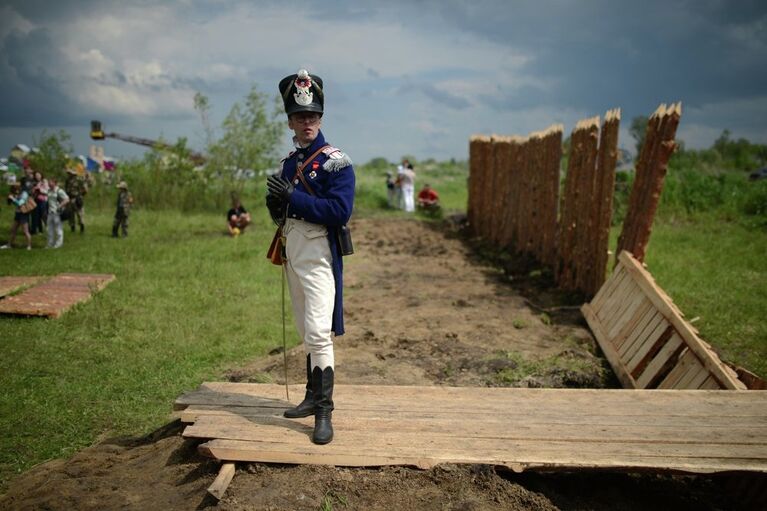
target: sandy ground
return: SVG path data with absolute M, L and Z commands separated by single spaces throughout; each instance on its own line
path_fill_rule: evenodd
M 336 340 L 336 378 L 339 383 L 477 386 L 615 387 L 615 380 L 575 307 L 569 307 L 546 284 L 545 276 L 521 267 L 519 261 L 497 261 L 492 265 L 474 255 L 478 250 L 462 237 L 455 223 L 439 225 L 407 220 L 365 219 L 353 223 L 356 254 L 346 260 L 346 335 Z M 346 468 L 239 463 L 236 476 L 220 503 L 205 495 L 218 470 L 217 462 L 198 456 L 195 442 L 182 440 L 180 424 L 172 422 L 145 438 L 109 440 L 82 451 L 71 458 L 42 464 L 17 478 L 0 501 L 0 509 L 100 510 L 133 509 L 314 510 L 318 509 L 399 510 L 733 509 L 733 502 L 720 492 L 716 478 L 598 472 L 543 474 L 516 474 L 491 466 L 442 466 L 426 471 L 406 467 Z M 224 377 L 232 381 L 283 381 L 282 353 L 277 353 L 231 369 Z M 288 352 L 290 382 L 303 381 L 305 358 L 301 346 Z

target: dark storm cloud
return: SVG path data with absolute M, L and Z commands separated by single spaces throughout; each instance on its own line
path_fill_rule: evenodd
M 456 110 L 462 110 L 472 105 L 467 99 L 450 93 L 444 90 L 440 89 L 429 83 L 414 81 L 406 79 L 404 83 L 398 88 L 397 93 L 401 95 L 410 94 L 419 94 L 425 98 L 438 104 Z
M 473 32 L 501 44 L 506 44 L 535 56 L 522 70 L 554 86 L 550 92 L 527 90 L 533 94 L 523 96 L 520 91 L 510 91 L 505 104 L 510 108 L 518 108 L 526 102 L 528 107 L 547 105 L 601 109 L 613 104 L 639 108 L 662 101 L 681 99 L 687 103 L 698 104 L 720 101 L 732 97 L 756 97 L 767 91 L 767 68 L 763 65 L 767 43 L 767 5 L 762 2 L 580 2 L 549 4 L 550 9 L 543 9 L 540 4 L 516 4 L 481 2 L 434 2 L 434 17 L 449 26 Z M 493 107 L 503 103 L 495 94 L 483 98 Z
M 287 18 L 284 33 L 318 34 L 318 42 L 338 40 L 346 28 L 369 26 L 373 34 L 415 41 L 411 51 L 401 51 L 402 71 L 383 56 L 370 51 L 354 57 L 354 74 L 342 48 L 335 57 L 346 74 L 330 73 L 324 76 L 338 108 L 375 108 L 383 125 L 395 122 L 393 112 L 412 112 L 414 106 L 426 105 L 492 128 L 499 118 L 516 118 L 514 112 L 569 112 L 599 114 L 614 106 L 622 107 L 624 119 L 651 113 L 660 102 L 683 100 L 686 122 L 698 124 L 698 134 L 729 126 L 736 134 L 739 126 L 753 134 L 767 132 L 763 113 L 767 110 L 767 4 L 755 1 L 681 0 L 634 2 L 604 1 L 511 2 L 499 0 L 434 0 L 378 2 L 320 1 L 291 6 L 276 0 L 207 2 L 200 0 L 158 3 L 148 1 L 86 0 L 77 1 L 15 0 L 1 4 L 32 22 L 24 26 L 10 27 L 13 15 L 0 21 L 0 126 L 45 126 L 82 123 L 76 85 L 89 86 L 105 95 L 118 91 L 154 101 L 142 116 L 150 121 L 158 119 L 163 102 L 177 91 L 203 91 L 217 105 L 230 105 L 255 83 L 271 95 L 275 84 L 286 72 L 283 63 L 261 56 L 250 61 L 242 51 L 229 52 L 217 31 L 207 32 L 212 20 L 237 18 L 253 19 L 253 32 L 259 32 L 258 19 L 292 12 L 312 22 L 295 28 Z M 164 46 L 161 30 L 141 48 L 160 48 L 157 70 L 140 68 L 154 62 L 131 51 L 131 28 L 140 27 L 159 10 L 183 29 L 184 38 L 219 36 L 210 40 L 212 52 L 191 59 L 177 39 Z M 59 49 L 66 46 L 88 58 L 90 48 L 80 29 L 75 38 L 66 28 L 103 18 L 126 23 L 120 47 L 99 48 L 106 62 L 100 75 L 82 63 L 74 70 Z M 458 48 L 468 50 L 453 58 L 423 59 L 423 55 L 447 55 Z M 172 110 L 170 117 L 194 117 L 191 105 L 188 114 Z M 110 113 L 112 120 L 129 119 L 127 113 Z M 359 39 L 360 48 L 379 48 Z M 220 74 L 209 68 L 226 65 Z M 251 39 L 232 38 L 245 45 Z
M 0 44 L 0 126 L 33 126 L 46 125 L 53 118 L 58 125 L 73 121 L 78 122 L 82 120 L 75 105 L 61 91 L 62 82 L 60 64 L 63 60 L 46 29 L 36 29 L 26 34 L 16 31 L 11 31 Z

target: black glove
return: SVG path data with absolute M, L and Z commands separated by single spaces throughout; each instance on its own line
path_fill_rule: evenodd
M 290 181 L 282 177 L 275 174 L 276 175 L 269 176 L 267 180 L 267 186 L 270 194 L 279 197 L 283 202 L 287 203 L 294 190 L 294 188 Z
M 280 197 L 270 194 L 266 195 L 266 205 L 269 211 L 271 217 L 275 224 L 279 225 L 283 222 L 285 215 L 285 210 L 286 204 Z

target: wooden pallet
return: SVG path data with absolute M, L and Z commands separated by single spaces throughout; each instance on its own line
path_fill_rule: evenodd
M 692 326 L 684 320 L 682 313 L 637 260 L 626 250 L 619 255 L 619 265 L 591 302 L 583 305 L 581 309 L 604 353 L 624 388 L 653 389 L 722 389 L 742 390 L 746 388 L 735 372 L 721 361 L 708 344 L 701 340 Z
M 86 274 L 64 273 L 56 276 L 45 282 L 32 287 L 19 294 L 0 300 L 0 314 L 7 314 L 31 316 L 42 316 L 56 318 L 60 316 L 70 308 L 77 304 L 89 300 L 93 293 L 100 291 L 116 278 L 111 274 Z
M 35 276 L 6 276 L 4 277 L 0 277 L 0 298 L 4 297 L 21 289 L 32 286 L 36 284 L 47 277 Z
M 408 465 L 426 468 L 442 463 L 499 464 L 517 471 L 528 469 L 576 469 L 580 468 L 641 469 L 703 473 L 726 471 L 767 472 L 767 391 L 695 391 L 489 388 L 335 385 L 334 442 L 321 446 L 311 443 L 313 417 L 295 420 L 283 418 L 282 412 L 291 405 L 284 400 L 285 387 L 271 384 L 205 383 L 198 389 L 180 396 L 175 403 L 183 422 L 190 423 L 182 435 L 207 441 L 198 447 L 202 454 L 224 461 L 245 461 L 352 466 Z M 303 386 L 293 385 L 290 395 L 303 396 Z

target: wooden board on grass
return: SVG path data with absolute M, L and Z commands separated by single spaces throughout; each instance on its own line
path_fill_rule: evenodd
M 409 465 L 427 468 L 443 463 L 473 463 L 502 465 L 517 471 L 532 469 L 572 469 L 598 468 L 708 473 L 732 470 L 767 473 L 767 391 L 718 391 L 483 388 L 335 385 L 333 423 L 336 436 L 330 444 L 321 446 L 311 443 L 313 418 L 285 419 L 281 413 L 292 404 L 285 401 L 285 388 L 276 384 L 205 383 L 201 387 L 178 398 L 175 405 L 187 427 L 182 435 L 207 441 L 200 446 L 201 453 L 225 461 L 248 461 L 349 466 Z M 302 396 L 302 385 L 293 385 L 291 395 Z
M 42 280 L 49 277 L 35 276 L 5 276 L 0 278 L 0 298 L 7 296 L 21 289 L 33 286 Z
M 116 278 L 111 274 L 85 274 L 65 273 L 55 276 L 47 281 L 29 288 L 18 294 L 0 300 L 0 314 L 7 314 L 31 316 L 41 316 L 55 318 L 59 317 L 70 308 L 77 304 L 89 300 L 94 293 L 99 291 Z

